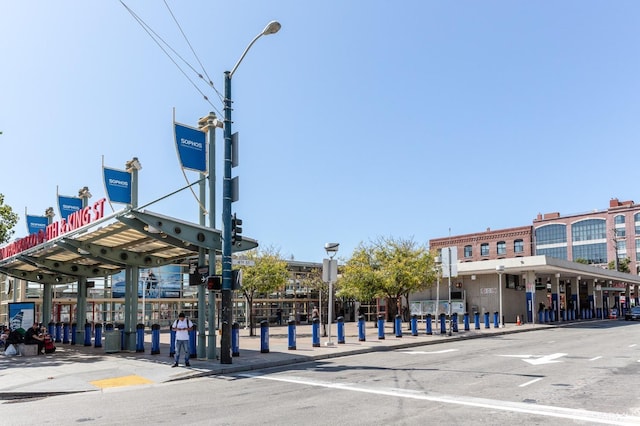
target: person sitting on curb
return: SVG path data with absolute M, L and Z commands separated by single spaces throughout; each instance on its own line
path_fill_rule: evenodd
M 34 322 L 31 328 L 29 328 L 25 334 L 25 342 L 24 340 L 25 345 L 29 345 L 38 344 L 38 352 L 37 350 L 38 355 L 43 354 L 44 344 L 44 338 L 42 334 L 38 324 Z

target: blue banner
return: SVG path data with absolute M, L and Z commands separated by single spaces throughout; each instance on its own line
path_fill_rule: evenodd
M 70 215 L 75 212 L 82 209 L 82 199 L 77 197 L 58 196 L 59 212 L 62 219 L 67 220 Z
M 19 303 L 9 303 L 9 326 L 10 330 L 17 330 L 23 333 L 31 327 L 35 320 L 35 302 L 21 302 Z
M 180 124 L 174 122 L 174 128 L 177 151 L 182 167 L 191 170 L 203 172 L 207 172 L 206 149 L 206 133 L 197 129 Z
M 41 229 L 44 233 L 48 224 L 48 218 L 44 216 L 37 216 L 27 215 L 26 218 L 27 226 L 28 230 L 28 234 L 37 234 Z
M 108 198 L 112 202 L 118 203 L 131 204 L 131 179 L 132 181 L 131 173 L 120 170 L 106 168 L 103 168 L 104 182 Z

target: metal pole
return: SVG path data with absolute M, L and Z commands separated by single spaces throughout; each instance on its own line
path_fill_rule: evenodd
M 206 358 L 206 336 L 205 331 L 206 301 L 205 295 L 206 289 L 204 283 L 200 283 L 198 286 L 198 335 L 196 351 L 198 358 Z M 200 203 L 198 204 L 199 212 L 199 224 L 205 227 L 206 221 L 204 207 L 204 203 L 206 203 L 206 189 L 205 174 L 201 173 L 202 178 L 199 185 L 199 191 Z M 200 247 L 198 251 L 198 267 L 205 264 L 205 247 Z
M 231 205 L 232 201 L 231 186 L 231 176 L 232 160 L 231 156 L 232 146 L 231 89 L 231 72 L 225 71 L 224 100 L 224 153 L 223 176 L 222 240 L 222 327 L 221 350 L 220 360 L 222 364 L 232 364 L 231 343 L 231 334 L 232 312 L 231 306 L 232 270 L 231 223 Z
M 499 323 L 501 328 L 502 328 L 504 327 L 504 323 L 502 315 L 503 315 L 502 309 L 503 305 L 502 292 L 502 272 L 499 272 Z
M 448 247 L 448 303 L 448 308 L 449 326 L 449 330 L 448 335 L 451 336 L 452 334 L 452 309 L 451 302 L 452 304 L 451 297 L 451 276 L 452 272 L 451 263 L 451 247 Z
M 209 222 L 210 228 L 215 229 L 215 138 L 216 126 L 214 120 L 216 120 L 215 114 L 209 113 L 208 128 L 209 150 L 208 156 L 209 174 Z M 215 291 L 209 291 L 208 300 L 209 304 L 208 315 L 209 321 L 208 338 L 207 359 L 217 359 L 216 340 L 216 318 L 215 314 L 216 302 Z M 209 248 L 209 275 L 215 275 L 216 265 L 216 258 L 215 249 Z

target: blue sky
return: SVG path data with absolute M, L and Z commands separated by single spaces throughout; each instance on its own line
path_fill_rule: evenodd
M 638 201 L 635 155 L 640 131 L 640 3 L 633 1 L 364 1 L 188 1 L 166 0 L 197 55 L 193 55 L 163 1 L 128 0 L 124 3 L 199 71 L 198 58 L 217 89 L 223 90 L 223 73 L 234 65 L 251 39 L 271 20 L 282 22 L 281 32 L 258 40 L 233 76 L 234 129 L 240 136 L 240 200 L 232 208 L 243 221 L 244 234 L 299 260 L 321 261 L 325 242 L 341 242 L 339 257 L 348 258 L 358 244 L 381 236 L 408 239 L 427 245 L 430 238 L 524 225 L 543 212 L 575 213 L 607 208 L 610 197 Z M 222 102 L 185 64 L 179 64 L 211 101 L 210 105 L 117 0 L 0 2 L 0 140 L 2 157 L 0 192 L 17 213 L 41 214 L 55 204 L 56 186 L 61 195 L 76 195 L 79 188 L 89 186 L 95 201 L 105 195 L 101 172 L 102 155 L 107 167 L 120 168 L 135 155 L 141 160 L 139 204 L 149 203 L 186 185 L 175 154 L 172 126 L 173 108 L 178 122 L 193 125 L 211 110 L 222 115 Z M 198 205 L 189 190 L 149 206 L 149 210 L 198 222 Z M 217 133 L 216 158 L 222 159 L 222 131 Z M 16 238 L 27 234 L 23 219 L 16 228 Z M 221 192 L 218 188 L 217 223 L 220 228 Z M 186 172 L 191 182 L 197 179 L 196 173 Z M 223 173 L 218 163 L 218 187 Z

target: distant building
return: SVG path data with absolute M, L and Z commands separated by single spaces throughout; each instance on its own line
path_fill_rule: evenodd
M 621 261 L 628 258 L 630 273 L 640 275 L 640 204 L 636 204 L 632 201 L 620 201 L 615 198 L 610 200 L 609 209 L 562 216 L 559 212 L 538 214 L 531 225 L 498 230 L 491 230 L 470 234 L 438 238 L 430 240 L 430 248 L 436 250 L 456 246 L 458 262 L 469 262 L 487 260 L 504 259 L 540 255 L 599 266 L 606 268 L 609 262 Z

